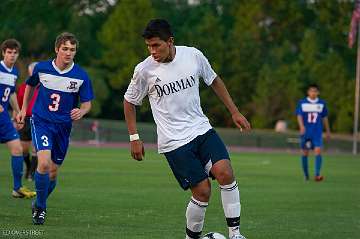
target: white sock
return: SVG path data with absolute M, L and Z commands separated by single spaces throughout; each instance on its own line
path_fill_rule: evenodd
M 228 185 L 220 185 L 221 193 L 222 204 L 223 206 L 224 212 L 229 230 L 229 235 L 230 239 L 233 235 L 239 235 L 240 233 L 240 213 L 241 209 L 240 200 L 240 196 L 237 183 L 235 180 L 234 182 Z
M 191 197 L 191 199 L 187 207 L 186 214 L 187 223 L 186 224 L 187 228 L 186 229 L 186 239 L 199 239 L 203 228 L 205 216 L 206 208 L 208 206 L 208 202 L 202 202 L 197 200 L 193 197 Z

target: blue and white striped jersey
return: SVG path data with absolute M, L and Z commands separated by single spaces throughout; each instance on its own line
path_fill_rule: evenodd
M 301 115 L 303 119 L 303 121 L 306 131 L 305 130 L 305 135 L 310 137 L 315 136 L 321 136 L 323 131 L 323 121 L 322 119 L 328 115 L 328 111 L 327 108 L 326 103 L 324 100 L 320 99 L 311 100 L 311 99 L 307 97 L 299 101 L 297 106 L 296 113 L 297 115 Z
M 0 64 L 0 103 L 4 109 L 4 110 L 1 114 L 0 112 L 0 117 L 9 117 L 7 110 L 8 108 L 10 95 L 15 92 L 16 80 L 18 79 L 19 75 L 18 71 L 14 66 L 10 69 L 7 67 L 3 61 L 1 61 Z
M 92 86 L 91 82 L 86 72 L 78 65 L 73 63 L 71 67 L 62 71 L 56 66 L 54 60 L 48 60 L 50 61 L 39 62 L 35 67 L 32 76 L 26 80 L 26 84 L 33 86 L 40 84 L 38 96 L 33 109 L 33 115 L 42 119 L 53 122 L 72 122 L 70 114 L 72 109 L 78 107 L 79 99 L 81 103 L 90 101 L 94 98 Z

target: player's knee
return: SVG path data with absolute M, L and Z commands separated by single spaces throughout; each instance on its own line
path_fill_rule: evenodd
M 51 170 L 50 168 L 49 174 L 50 180 L 55 180 L 57 177 L 57 172 L 58 174 L 57 169 L 52 168 Z
M 14 144 L 10 149 L 12 155 L 19 156 L 23 155 L 23 150 L 21 144 Z
M 226 185 L 232 183 L 234 180 L 234 176 L 232 170 L 223 170 L 219 172 L 216 176 L 216 178 L 219 184 L 222 185 Z
M 50 164 L 48 162 L 44 161 L 38 161 L 37 171 L 40 173 L 48 173 L 50 169 Z
M 200 191 L 199 191 L 194 194 L 193 195 L 194 198 L 202 202 L 208 202 L 210 198 L 211 194 L 211 188 L 205 188 Z

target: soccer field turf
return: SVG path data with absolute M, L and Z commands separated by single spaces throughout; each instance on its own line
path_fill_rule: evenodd
M 30 200 L 12 198 L 10 194 L 12 184 L 9 155 L 4 146 L 0 145 L 0 238 L 80 238 L 163 239 L 184 238 L 185 210 L 190 196 L 189 192 L 183 192 L 173 177 L 165 159 L 152 150 L 147 150 L 146 160 L 142 162 L 131 161 L 128 149 L 88 148 L 71 148 L 59 174 L 57 187 L 48 200 L 48 210 L 46 223 L 42 226 L 33 226 L 31 220 Z M 337 155 L 325 155 L 323 169 L 325 181 L 318 183 L 313 181 L 305 182 L 302 176 L 298 155 L 267 153 L 231 153 L 232 161 L 240 188 L 242 208 L 241 219 L 241 230 L 248 239 L 339 239 L 359 239 L 360 221 L 360 157 Z M 213 193 L 206 215 L 204 232 L 215 231 L 225 234 L 227 230 L 224 218 L 218 188 L 213 181 Z M 39 235 L 27 236 L 9 236 L 13 233 L 26 233 L 35 229 Z M 33 183 L 26 182 L 26 186 L 33 187 Z M 313 166 L 313 158 L 309 165 Z

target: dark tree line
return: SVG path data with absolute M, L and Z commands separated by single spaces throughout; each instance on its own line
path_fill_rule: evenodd
M 168 19 L 174 29 L 176 44 L 194 46 L 202 50 L 209 59 L 214 69 L 224 80 L 237 104 L 248 117 L 254 126 L 260 128 L 272 128 L 277 120 L 287 120 L 295 128 L 294 110 L 297 100 L 304 96 L 306 87 L 309 83 L 319 83 L 321 90 L 321 97 L 327 100 L 330 110 L 329 118 L 333 129 L 342 132 L 350 132 L 352 128 L 356 56 L 356 50 L 347 48 L 347 34 L 354 1 L 326 0 L 202 0 L 197 1 L 179 0 L 83 0 L 79 1 L 61 0 L 39 1 L 15 0 L 6 0 L 1 2 L 0 15 L 0 39 L 14 37 L 21 41 L 23 47 L 19 63 L 24 80 L 26 64 L 34 60 L 42 60 L 54 56 L 54 40 L 57 34 L 63 31 L 75 32 L 80 41 L 80 47 L 75 60 L 88 70 L 93 81 L 96 94 L 92 116 L 102 118 L 123 119 L 122 108 L 122 96 L 132 75 L 135 65 L 148 55 L 141 33 L 148 20 L 155 17 Z M 231 126 L 232 122 L 226 110 L 210 89 L 204 86 L 201 88 L 202 104 L 213 124 L 220 126 Z M 152 121 L 152 115 L 147 101 L 139 110 L 138 118 L 143 121 Z

